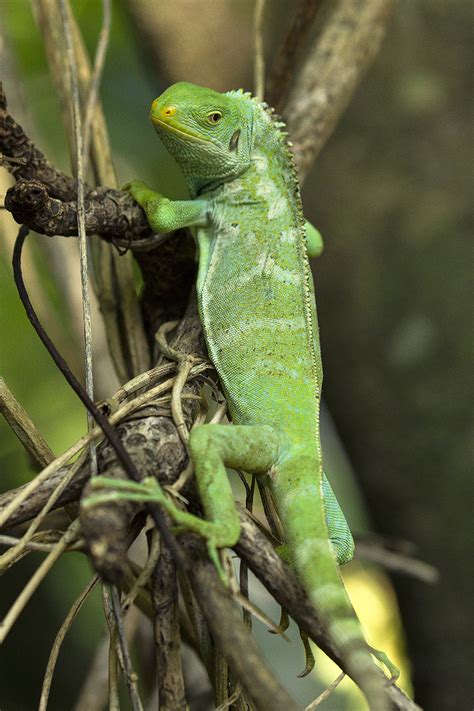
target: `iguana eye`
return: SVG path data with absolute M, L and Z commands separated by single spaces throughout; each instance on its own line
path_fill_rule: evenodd
M 223 114 L 219 111 L 213 111 L 208 114 L 207 115 L 207 119 L 209 123 L 214 124 L 218 123 L 221 119 Z

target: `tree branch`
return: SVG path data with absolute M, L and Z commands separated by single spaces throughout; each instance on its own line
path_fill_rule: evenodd
M 283 115 L 287 118 L 289 132 L 294 146 L 293 150 L 298 168 L 300 181 L 304 180 L 312 164 L 333 130 L 367 69 L 377 54 L 396 0 L 343 0 L 326 0 L 318 14 L 321 19 L 319 34 L 308 54 L 290 92 Z
M 77 206 L 75 201 L 67 201 L 51 196 L 49 185 L 35 178 L 29 180 L 21 179 L 6 192 L 5 205 L 19 224 L 25 224 L 39 233 L 48 235 L 77 236 Z M 142 239 L 152 234 L 143 211 L 126 192 L 110 188 L 88 189 L 85 202 L 86 214 L 86 231 L 90 236 L 99 232 L 102 238 L 108 241 L 120 238 L 125 240 Z
M 28 137 L 22 128 L 7 111 L 7 101 L 3 87 L 0 82 L 0 162 L 19 182 L 7 192 L 6 206 L 20 224 L 25 224 L 36 232 L 52 235 L 77 236 L 77 209 L 74 203 L 77 199 L 77 181 L 54 167 Z M 96 231 L 109 238 L 118 237 L 141 239 L 152 234 L 143 209 L 124 191 L 110 188 L 95 188 L 85 185 L 87 221 L 87 232 L 92 234 Z
M 156 661 L 160 707 L 177 711 L 183 711 L 187 708 L 181 660 L 181 641 L 179 619 L 177 573 L 176 564 L 171 551 L 161 541 L 161 549 L 159 559 L 152 575 L 151 584 L 151 593 L 154 615 L 154 634 L 156 649 Z
M 278 711 L 288 711 L 298 708 L 281 685 L 275 679 L 261 659 L 254 641 L 250 635 L 239 610 L 233 601 L 229 592 L 225 590 L 218 578 L 215 568 L 209 560 L 203 542 L 190 533 L 183 537 L 183 547 L 192 563 L 188 573 L 193 591 L 205 618 L 214 641 L 227 661 L 231 670 L 242 683 L 246 693 L 257 709 L 267 710 L 270 706 Z
M 286 94 L 295 75 L 296 65 L 306 38 L 311 29 L 317 11 L 321 3 L 321 0 L 300 0 L 295 15 L 275 58 L 265 91 L 265 100 L 279 112 L 282 107 Z

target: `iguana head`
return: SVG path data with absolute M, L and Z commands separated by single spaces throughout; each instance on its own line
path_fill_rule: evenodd
M 255 108 L 254 102 L 243 93 L 231 92 L 227 94 L 222 94 L 210 89 L 185 82 L 180 82 L 171 86 L 153 102 L 150 113 L 151 121 L 164 144 L 179 164 L 188 180 L 198 189 L 209 183 L 228 180 L 238 176 L 248 168 L 251 158 L 251 142 L 253 119 Z

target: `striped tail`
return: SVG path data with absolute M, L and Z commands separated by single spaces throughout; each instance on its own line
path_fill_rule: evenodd
M 345 662 L 345 670 L 364 692 L 372 711 L 387 711 L 390 707 L 382 676 L 371 655 L 371 649 L 366 641 L 359 621 L 353 608 L 341 578 L 326 524 L 322 491 L 322 469 L 318 480 L 314 458 L 301 456 L 281 464 L 273 478 L 272 487 L 283 528 L 286 533 L 289 552 L 305 589 Z

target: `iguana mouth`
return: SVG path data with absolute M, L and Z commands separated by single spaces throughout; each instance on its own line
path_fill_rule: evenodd
M 200 142 L 208 142 L 211 140 L 189 130 L 185 130 L 182 128 L 178 128 L 169 122 L 161 120 L 155 116 L 150 116 L 151 120 L 153 124 L 158 125 L 163 128 L 179 136 L 193 141 Z

